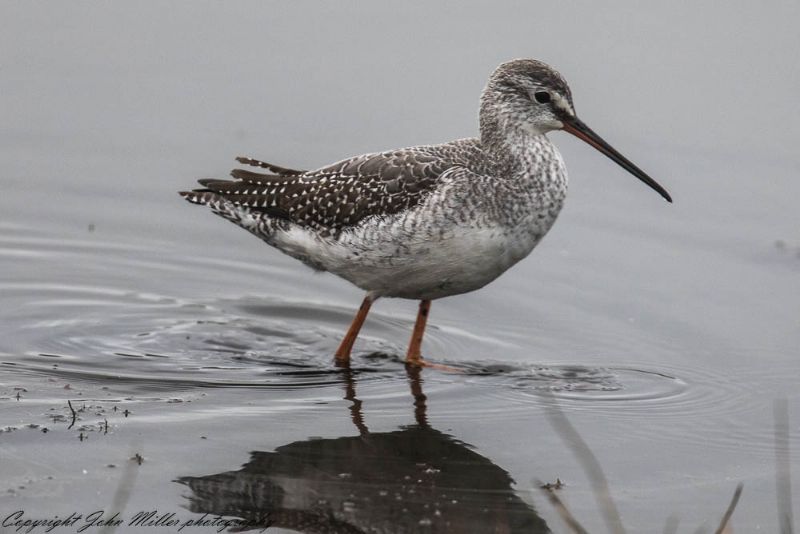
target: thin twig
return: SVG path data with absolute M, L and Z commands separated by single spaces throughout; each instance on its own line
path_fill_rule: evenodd
M 68 405 L 71 411 L 72 415 L 72 420 L 70 426 L 69 424 L 68 430 L 72 428 L 76 422 L 77 414 L 72 405 L 70 400 L 68 400 Z
M 721 521 L 719 526 L 715 532 L 715 534 L 723 534 L 734 511 L 741 495 L 743 488 L 743 483 L 739 483 L 737 486 L 731 501 Z
M 599 462 L 589 447 L 563 413 L 552 394 L 545 395 L 549 400 L 547 414 L 553 427 L 570 447 L 589 478 L 595 497 L 602 512 L 608 528 L 613 534 L 625 534 L 625 530 L 618 510 L 611 496 L 607 480 Z
M 588 532 L 577 520 L 559 498 L 552 489 L 547 489 L 543 483 L 539 480 L 534 481 L 546 495 L 550 503 L 557 511 L 563 520 L 571 529 L 575 534 L 588 534 Z
M 791 479 L 790 447 L 788 401 L 785 397 L 779 399 L 775 399 L 773 405 L 775 454 L 776 484 L 777 505 L 781 534 L 793 534 L 793 521 Z

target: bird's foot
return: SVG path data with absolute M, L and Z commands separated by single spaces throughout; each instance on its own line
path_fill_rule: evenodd
M 462 369 L 447 365 L 427 361 L 418 356 L 419 357 L 408 357 L 405 362 L 406 366 L 421 368 L 429 368 L 446 372 L 461 373 L 465 372 Z

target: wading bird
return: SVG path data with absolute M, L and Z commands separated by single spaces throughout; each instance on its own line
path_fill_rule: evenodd
M 530 253 L 552 226 L 566 198 L 567 174 L 561 155 L 545 134 L 554 130 L 564 130 L 593 146 L 671 202 L 666 190 L 602 139 L 576 116 L 570 89 L 559 73 L 544 63 L 530 59 L 518 59 L 501 64 L 490 77 L 480 101 L 480 136 L 436 145 L 418 146 L 357 156 L 311 171 L 290 169 L 248 158 L 237 158 L 241 164 L 266 169 L 265 173 L 236 168 L 231 174 L 233 180 L 200 180 L 202 188 L 179 193 L 188 201 L 201 204 L 252 233 L 278 249 L 317 270 L 334 273 L 366 291 L 366 295 L 335 355 L 338 364 L 348 364 L 354 342 L 373 302 L 381 296 L 421 300 L 405 361 L 411 365 L 426 365 L 420 350 L 431 300 L 480 289 Z

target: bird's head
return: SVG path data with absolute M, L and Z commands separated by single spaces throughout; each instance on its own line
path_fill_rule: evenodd
M 482 108 L 491 107 L 506 128 L 518 128 L 536 135 L 543 134 L 555 129 L 562 129 L 564 117 L 575 117 L 570 89 L 559 73 L 542 62 L 530 59 L 518 59 L 503 63 L 492 74 L 482 97 Z
M 668 192 L 654 180 L 612 147 L 577 117 L 569 87 L 561 75 L 545 63 L 531 59 L 518 59 L 502 63 L 492 74 L 482 96 L 481 105 L 481 137 L 506 136 L 510 131 L 533 135 L 542 135 L 553 130 L 564 130 L 579 138 L 604 154 L 657 192 L 668 201 L 672 201 Z

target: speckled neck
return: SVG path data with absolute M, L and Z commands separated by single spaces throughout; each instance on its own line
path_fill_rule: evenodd
M 498 176 L 506 176 L 529 173 L 533 162 L 531 159 L 542 146 L 551 144 L 546 136 L 527 127 L 523 119 L 504 112 L 502 99 L 488 87 L 482 95 L 479 117 L 481 146 L 488 156 L 493 165 L 492 174 Z

